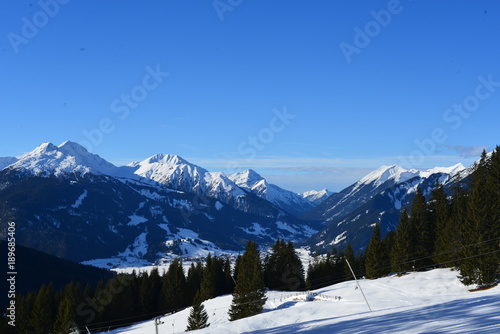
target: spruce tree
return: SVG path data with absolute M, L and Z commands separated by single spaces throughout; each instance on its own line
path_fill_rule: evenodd
M 366 277 L 370 279 L 378 278 L 388 274 L 390 267 L 389 268 L 386 261 L 388 256 L 385 252 L 385 250 L 381 240 L 379 223 L 377 222 L 374 227 L 372 236 L 368 245 L 366 252 L 365 266 L 366 272 Z
M 218 280 L 220 278 L 218 272 L 217 258 L 208 254 L 205 263 L 205 268 L 204 266 L 200 287 L 200 296 L 202 301 L 214 298 L 218 295 L 218 287 L 220 283 Z
M 51 282 L 48 287 L 43 285 L 40 289 L 35 300 L 30 321 L 31 323 L 31 329 L 33 334 L 44 334 L 49 333 L 52 329 L 53 324 L 55 319 L 55 312 L 56 314 L 54 297 L 53 286 Z
M 163 277 L 162 290 L 161 292 L 162 296 L 162 300 L 161 307 L 163 311 L 173 311 L 181 308 L 186 306 L 186 299 L 185 295 L 187 286 L 184 271 L 182 266 L 182 262 L 178 259 L 174 259 L 170 265 L 167 272 Z
M 432 221 L 429 216 L 426 200 L 420 187 L 418 187 L 411 205 L 410 223 L 416 228 L 416 239 L 415 252 L 414 256 L 416 265 L 416 269 L 423 269 L 432 266 L 433 264 L 432 256 L 434 252 L 435 234 L 435 228 Z
M 347 262 L 348 261 L 354 272 L 356 269 L 357 264 L 354 252 L 350 243 L 348 243 L 346 248 L 345 257 L 346 261 L 344 261 L 343 270 L 344 279 L 345 281 L 349 280 L 353 280 L 354 278 Z
M 231 270 L 231 266 L 230 259 L 228 258 L 227 257 L 224 263 L 223 271 L 225 279 L 223 294 L 228 294 L 233 292 L 234 291 L 235 283 Z
M 400 216 L 399 224 L 394 237 L 394 243 L 390 254 L 392 271 L 397 272 L 403 272 L 410 271 L 414 265 L 412 260 L 415 253 L 416 241 L 415 242 L 416 230 L 410 221 L 407 209 L 403 206 Z
M 245 252 L 241 257 L 239 264 L 238 274 L 236 280 L 236 285 L 231 306 L 229 311 L 230 321 L 239 319 L 255 315 L 260 314 L 267 299 L 264 294 L 266 294 L 263 275 L 262 266 L 260 259 L 260 255 L 256 243 L 250 241 L 247 245 Z
M 436 184 L 436 186 L 431 193 L 431 219 L 435 222 L 436 234 L 433 261 L 442 266 L 450 266 L 452 252 L 451 249 L 453 245 L 450 238 L 451 228 L 450 213 L 448 201 L 446 197 L 446 194 L 442 185 Z
M 270 289 L 274 289 L 287 291 L 291 291 L 301 289 L 305 286 L 304 270 L 300 259 L 296 252 L 292 242 L 285 243 L 285 240 L 277 240 L 272 250 L 272 254 L 266 258 L 265 265 L 265 269 L 264 273 L 266 286 Z
M 202 264 L 199 260 L 195 263 L 192 263 L 188 271 L 187 278 L 187 294 L 186 298 L 193 305 L 196 295 L 200 289 L 204 269 Z
M 64 333 L 68 332 L 72 328 L 77 327 L 75 310 L 76 306 L 76 302 L 74 298 L 73 294 L 66 294 L 63 298 L 59 305 L 56 316 L 53 329 L 55 333 Z
M 204 328 L 209 327 L 208 319 L 208 315 L 204 307 L 200 293 L 197 293 L 194 299 L 194 303 L 190 311 L 190 314 L 188 318 L 188 325 L 186 331 L 196 330 Z
M 497 194 L 498 190 L 498 180 L 495 180 L 496 169 L 500 167 L 496 165 L 498 150 L 493 153 L 492 159 L 488 158 L 484 150 L 480 160 L 476 166 L 471 178 L 471 190 L 467 202 L 467 215 L 463 225 L 461 239 L 459 268 L 461 281 L 466 285 L 470 285 L 474 284 L 480 286 L 492 284 L 497 279 L 498 266 L 498 231 L 500 227 L 497 214 L 498 212 Z

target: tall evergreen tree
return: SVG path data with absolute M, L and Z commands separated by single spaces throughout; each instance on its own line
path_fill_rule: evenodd
M 431 214 L 432 218 L 435 222 L 436 231 L 436 235 L 433 259 L 435 263 L 444 266 L 450 266 L 453 254 L 452 249 L 454 246 L 451 239 L 452 229 L 450 217 L 450 207 L 443 186 L 436 184 L 436 185 L 431 194 Z
M 195 263 L 192 263 L 188 271 L 187 278 L 187 297 L 186 295 L 187 300 L 194 304 L 195 297 L 200 289 L 201 283 L 203 276 L 204 269 L 202 264 L 199 260 Z
M 40 289 L 35 300 L 32 312 L 31 319 L 31 329 L 33 334 L 44 334 L 49 333 L 52 329 L 53 324 L 55 319 L 56 308 L 54 297 L 53 286 L 51 282 L 48 286 L 43 285 Z
M 291 242 L 285 243 L 285 241 L 278 239 L 272 249 L 272 254 L 266 258 L 264 274 L 266 286 L 271 289 L 274 289 L 288 291 L 298 290 L 304 288 L 305 284 L 304 271 L 301 260 L 297 254 L 293 245 Z
M 188 325 L 186 331 L 190 331 L 204 328 L 209 327 L 208 319 L 208 315 L 206 311 L 202 302 L 202 297 L 198 291 L 194 299 L 194 303 L 190 311 L 190 314 L 188 318 Z
M 435 228 L 432 221 L 429 216 L 426 200 L 420 187 L 418 187 L 413 200 L 412 203 L 410 218 L 410 222 L 415 228 L 417 237 L 414 256 L 416 265 L 416 269 L 423 269 L 433 265 L 432 256 L 434 252 L 435 234 Z
M 387 263 L 388 256 L 382 243 L 381 239 L 379 223 L 377 222 L 374 227 L 372 236 L 366 250 L 366 259 L 365 261 L 366 277 L 372 279 L 381 277 L 389 273 L 390 267 Z
M 186 279 L 182 265 L 182 262 L 178 259 L 174 259 L 170 265 L 167 272 L 163 277 L 162 292 L 162 300 L 161 307 L 163 311 L 171 311 L 179 309 L 186 306 L 186 299 L 185 294 L 187 285 L 186 283 Z
M 202 300 L 210 299 L 225 293 L 225 289 L 226 275 L 224 272 L 224 260 L 216 256 L 212 256 L 209 254 L 206 259 L 206 262 L 201 282 L 200 290 Z
M 223 294 L 228 294 L 233 292 L 234 291 L 235 283 L 231 270 L 231 263 L 229 258 L 226 258 L 225 262 L 224 263 L 223 271 L 225 279 Z
M 346 261 L 344 261 L 343 270 L 344 280 L 348 281 L 349 280 L 353 280 L 354 278 L 347 262 L 348 260 L 354 272 L 355 271 L 357 266 L 357 262 L 351 244 L 348 242 L 346 249 L 345 256 Z
M 16 328 L 19 334 L 29 334 L 34 332 L 32 328 L 31 318 L 31 314 L 35 304 L 36 298 L 36 294 L 30 291 L 25 297 L 19 296 L 21 295 L 16 295 Z
M 76 302 L 72 293 L 67 295 L 65 295 L 59 305 L 56 316 L 53 329 L 55 333 L 66 333 L 72 328 L 77 327 L 75 310 L 76 306 Z
M 239 265 L 238 274 L 236 281 L 236 285 L 231 306 L 229 312 L 230 319 L 231 321 L 259 314 L 262 310 L 267 299 L 266 296 L 262 266 L 260 259 L 260 255 L 256 243 L 251 241 L 247 244 L 245 252 L 241 257 Z
M 496 279 L 498 270 L 498 240 L 495 240 L 498 235 L 500 227 L 497 215 L 498 202 L 496 203 L 498 189 L 494 186 L 499 181 L 494 179 L 497 172 L 495 169 L 500 168 L 496 163 L 497 158 L 488 158 L 484 150 L 480 160 L 476 167 L 471 179 L 471 190 L 468 198 L 467 215 L 462 229 L 459 268 L 461 281 L 466 285 L 470 285 L 475 284 L 480 286 L 492 284 Z M 494 155 L 499 154 L 495 150 Z
M 410 271 L 413 265 L 412 260 L 415 254 L 416 240 L 416 230 L 410 221 L 407 209 L 404 206 L 401 212 L 399 223 L 395 233 L 393 247 L 390 254 L 392 271 L 397 272 L 403 272 Z

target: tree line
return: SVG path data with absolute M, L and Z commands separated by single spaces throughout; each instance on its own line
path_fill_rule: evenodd
M 203 263 L 199 261 L 191 264 L 186 274 L 181 260 L 175 258 L 164 273 L 160 273 L 156 267 L 149 272 L 120 274 L 116 277 L 101 281 L 95 286 L 88 284 L 84 287 L 79 283 L 69 282 L 63 290 L 55 291 L 52 283 L 43 286 L 36 292 L 31 292 L 25 295 L 16 295 L 16 327 L 8 326 L 6 317 L 1 319 L 0 332 L 25 334 L 70 333 L 84 332 L 86 326 L 91 331 L 102 331 L 149 319 L 192 306 L 188 323 L 188 330 L 202 328 L 208 325 L 208 316 L 203 305 L 203 301 L 222 295 L 233 293 L 233 302 L 227 316 L 231 321 L 260 313 L 266 300 L 266 288 L 289 290 L 302 289 L 305 283 L 303 267 L 292 243 L 278 240 L 274 246 L 272 252 L 262 260 L 256 243 L 249 242 L 244 253 L 236 258 L 235 265 L 231 266 L 230 259 L 209 254 Z
M 442 184 L 436 184 L 430 194 L 430 200 L 426 201 L 422 189 L 417 188 L 410 210 L 403 208 L 396 232 L 389 232 L 382 241 L 380 237 L 380 227 L 376 223 L 365 256 L 365 269 L 367 278 L 377 278 L 392 272 L 404 272 L 439 267 L 452 267 L 457 268 L 461 282 L 465 285 L 488 286 L 495 283 L 499 279 L 500 251 L 500 150 L 498 146 L 489 157 L 484 150 L 479 161 L 473 167 L 474 169 L 466 185 L 458 174 L 452 188 L 452 194 L 448 197 Z

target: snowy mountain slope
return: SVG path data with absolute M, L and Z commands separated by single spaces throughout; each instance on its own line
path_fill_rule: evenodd
M 6 168 L 18 170 L 27 173 L 31 173 L 32 175 L 45 176 L 52 174 L 56 176 L 63 174 L 67 174 L 74 173 L 79 175 L 83 175 L 89 173 L 111 175 L 117 171 L 117 167 L 96 155 L 88 152 L 83 146 L 73 142 L 67 141 L 56 147 L 51 143 L 43 143 L 32 151 L 22 156 L 15 162 Z
M 16 221 L 16 239 L 20 244 L 61 257 L 77 261 L 86 261 L 94 259 L 110 259 L 111 266 L 121 263 L 150 264 L 172 255 L 191 256 L 201 250 L 240 251 L 249 239 L 264 244 L 273 243 L 278 237 L 297 242 L 309 237 L 317 232 L 316 224 L 302 221 L 265 200 L 238 187 L 222 173 L 210 173 L 175 156 L 158 155 L 129 167 L 117 167 L 88 152 L 78 144 L 66 142 L 58 146 L 48 143 L 43 144 L 0 171 L 0 238 L 5 237 L 7 221 Z M 143 176 L 132 173 L 139 170 Z
M 259 174 L 252 170 L 246 170 L 242 172 L 233 174 L 228 177 L 241 188 L 245 189 L 270 202 L 286 211 L 298 216 L 306 212 L 314 207 L 314 205 L 296 193 L 286 190 L 268 182 Z
M 316 206 L 320 204 L 327 198 L 333 194 L 333 192 L 328 191 L 325 187 L 325 189 L 318 191 L 313 190 L 302 193 L 298 195 L 309 201 L 315 205 Z
M 447 168 L 436 168 L 425 171 L 408 171 L 396 166 L 382 167 L 364 177 L 359 181 L 339 193 L 334 194 L 317 207 L 304 216 L 310 219 L 320 219 L 325 226 L 323 230 L 306 241 L 306 245 L 321 250 L 328 250 L 334 247 L 341 249 L 345 248 L 348 241 L 357 253 L 364 250 L 371 235 L 373 223 L 379 221 L 382 235 L 395 230 L 399 222 L 400 211 L 405 206 L 409 207 L 418 186 L 422 188 L 424 194 L 428 197 L 436 182 L 445 183 L 463 170 L 464 166 L 460 164 Z
M 464 169 L 463 165 L 459 164 L 448 168 L 435 168 L 425 171 L 411 170 L 407 170 L 395 165 L 389 166 L 382 166 L 362 178 L 357 182 L 345 189 L 332 195 L 315 208 L 304 215 L 303 218 L 313 220 L 330 221 L 337 218 L 340 218 L 351 212 L 361 205 L 365 203 L 374 196 L 395 185 L 409 180 L 415 178 L 425 179 L 436 173 L 441 173 L 444 179 L 441 182 L 445 181 L 459 172 Z
M 204 305 L 209 316 L 210 327 L 195 333 L 270 333 L 281 334 L 304 333 L 318 334 L 335 333 L 443 333 L 447 332 L 460 333 L 498 333 L 500 329 L 500 316 L 498 312 L 500 305 L 500 286 L 485 291 L 469 292 L 456 278 L 457 273 L 446 269 L 436 269 L 428 272 L 419 272 L 401 277 L 392 276 L 373 280 L 359 280 L 372 311 L 370 311 L 354 281 L 345 282 L 311 292 L 318 294 L 313 301 L 305 301 L 306 293 L 302 292 L 297 293 L 270 291 L 267 295 L 268 299 L 263 313 L 256 316 L 229 322 L 227 312 L 233 299 L 228 295 L 206 301 Z M 158 326 L 158 334 L 182 333 L 186 329 L 190 308 L 161 318 L 162 324 Z M 155 332 L 155 323 L 151 320 L 127 327 L 111 331 L 111 333 L 142 334 Z
M 222 173 L 216 173 L 210 172 L 196 165 L 192 164 L 180 157 L 175 155 L 170 155 L 158 154 L 140 162 L 131 164 L 130 167 L 134 169 L 134 174 L 141 177 L 155 181 L 177 190 L 215 198 L 232 205 L 237 205 L 240 198 L 247 194 Z

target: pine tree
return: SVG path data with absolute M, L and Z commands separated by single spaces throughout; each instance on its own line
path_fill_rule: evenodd
M 194 299 L 194 303 L 190 311 L 190 314 L 188 318 L 188 325 L 186 331 L 196 330 L 204 328 L 209 327 L 208 319 L 208 315 L 204 307 L 200 293 L 197 293 Z
M 416 242 L 415 237 L 416 232 L 414 227 L 410 221 L 407 209 L 403 206 L 400 216 L 399 224 L 396 230 L 393 247 L 390 254 L 392 271 L 397 272 L 403 272 L 410 271 L 413 266 L 412 260 L 415 253 Z
M 72 328 L 77 327 L 75 310 L 76 306 L 76 302 L 72 293 L 64 296 L 58 307 L 57 314 L 55 320 L 53 329 L 55 333 L 64 333 L 68 332 Z
M 271 289 L 290 291 L 301 289 L 305 286 L 304 270 L 300 259 L 296 252 L 292 242 L 287 243 L 283 240 L 277 240 L 273 247 L 271 256 L 266 257 L 264 274 L 266 286 Z
M 141 313 L 144 314 L 148 314 L 152 312 L 151 302 L 156 297 L 152 293 L 149 275 L 147 272 L 143 272 L 139 278 L 139 298 Z
M 31 328 L 34 334 L 40 333 L 41 334 L 45 334 L 50 332 L 55 319 L 55 302 L 54 297 L 53 286 L 51 282 L 47 288 L 44 284 L 40 289 L 34 303 L 31 319 Z
M 188 271 L 187 278 L 187 294 L 186 298 L 192 305 L 196 295 L 200 289 L 204 270 L 202 262 L 198 260 L 196 264 L 192 263 Z
M 266 296 L 262 267 L 260 256 L 256 243 L 249 241 L 246 247 L 245 253 L 241 256 L 236 283 L 235 291 L 233 294 L 233 298 L 229 313 L 231 321 L 259 314 L 262 310 L 267 299 Z
M 483 151 L 481 158 L 474 171 L 471 181 L 471 190 L 467 202 L 467 215 L 463 225 L 461 239 L 462 244 L 460 248 L 460 260 L 458 264 L 460 272 L 460 280 L 466 285 L 470 285 L 474 284 L 480 286 L 492 284 L 497 279 L 498 265 L 498 231 L 500 227 L 498 215 L 498 188 L 497 188 L 499 180 L 495 180 L 500 165 L 496 165 L 498 150 L 493 153 L 492 159 L 488 159 L 485 151 Z
M 387 265 L 387 255 L 381 240 L 379 223 L 377 222 L 374 227 L 372 236 L 368 245 L 366 253 L 365 267 L 366 271 L 366 277 L 370 279 L 382 277 L 388 273 L 390 269 Z
M 21 295 L 16 295 L 16 328 L 20 334 L 29 334 L 34 332 L 31 326 L 31 314 L 35 304 L 36 298 L 36 293 L 30 292 L 25 297 L 19 296 Z
M 160 277 L 158 268 L 156 266 L 149 274 L 149 282 L 151 294 L 154 297 L 150 300 L 150 304 L 151 312 L 153 313 L 157 313 L 161 311 L 160 309 L 159 302 L 159 296 L 161 295 L 162 283 L 162 278 Z
M 210 256 L 210 253 L 207 257 L 204 270 L 200 288 L 201 292 L 201 296 L 203 300 L 210 299 L 224 294 L 224 285 L 226 278 L 224 271 L 224 260 L 215 256 Z
M 415 254 L 414 254 L 416 269 L 423 269 L 432 266 L 433 264 L 432 256 L 434 252 L 435 236 L 435 227 L 432 220 L 430 219 L 428 210 L 426 200 L 420 187 L 418 187 L 414 197 L 411 208 L 410 223 L 416 228 L 416 239 Z
M 167 272 L 163 277 L 162 292 L 162 297 L 163 297 L 161 306 L 163 311 L 171 311 L 179 309 L 186 306 L 186 299 L 185 294 L 187 285 L 185 275 L 183 270 L 182 263 L 179 259 L 175 259 L 170 265 Z
M 223 271 L 225 279 L 223 294 L 228 294 L 234 292 L 235 282 L 232 275 L 230 259 L 228 258 L 227 257 L 224 263 Z
M 436 185 L 431 194 L 431 208 L 432 218 L 435 222 L 436 230 L 436 235 L 433 259 L 435 263 L 443 266 L 447 266 L 451 265 L 452 255 L 452 249 L 454 246 L 450 239 L 452 231 L 450 216 L 450 209 L 443 186 L 436 184 Z
M 354 272 L 357 265 L 356 259 L 352 248 L 350 243 L 348 243 L 346 248 L 345 257 L 346 261 L 344 261 L 343 270 L 344 280 L 353 280 L 354 278 L 350 269 L 347 263 L 348 260 L 350 262 L 349 263 L 352 267 Z

